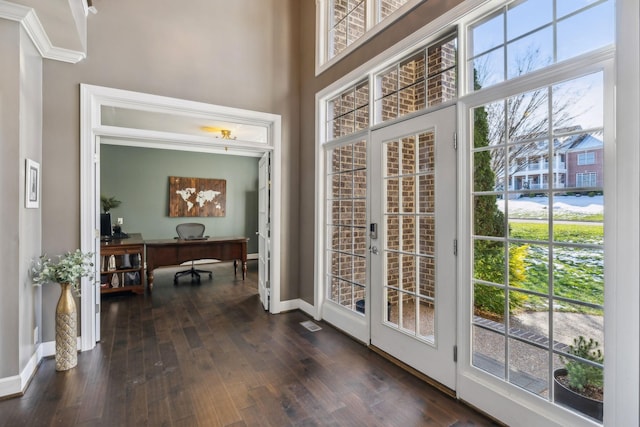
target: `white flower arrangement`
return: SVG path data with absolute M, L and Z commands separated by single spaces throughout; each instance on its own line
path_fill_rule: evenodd
M 53 261 L 45 255 L 40 256 L 38 259 L 34 260 L 31 271 L 33 282 L 37 285 L 50 282 L 63 283 L 70 283 L 76 295 L 80 295 L 79 279 L 82 277 L 93 277 L 94 268 L 93 257 L 94 253 L 84 253 L 77 249 L 76 251 L 67 253 L 58 257 L 57 261 Z

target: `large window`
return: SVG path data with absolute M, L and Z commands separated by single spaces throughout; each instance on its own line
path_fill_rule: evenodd
M 531 72 L 561 61 L 566 60 L 596 49 L 612 45 L 614 41 L 614 0 L 588 0 L 580 1 L 558 0 L 521 0 L 512 2 L 471 26 L 469 30 L 469 48 L 466 53 L 467 65 L 470 75 L 476 74 L 481 87 L 487 87 Z M 479 87 L 469 80 L 468 90 L 473 91 Z
M 604 352 L 604 200 L 602 183 L 598 188 L 595 173 L 578 173 L 574 186 L 564 176 L 576 174 L 571 165 L 558 161 L 549 162 L 581 144 L 603 147 L 603 74 L 599 72 L 518 94 L 474 108 L 472 115 L 473 121 L 472 266 L 473 315 L 472 320 L 472 365 L 550 401 L 560 402 L 559 390 L 554 389 L 554 379 L 562 369 L 573 368 L 587 372 L 593 378 L 592 391 L 602 394 L 603 357 L 592 357 L 588 351 L 576 355 L 576 349 L 585 341 L 594 340 L 594 351 Z M 598 414 L 588 413 L 591 417 L 598 418 Z
M 318 64 L 322 64 L 344 54 L 354 46 L 364 41 L 367 37 L 374 34 L 409 10 L 424 0 L 318 0 L 319 26 L 317 35 L 318 57 Z

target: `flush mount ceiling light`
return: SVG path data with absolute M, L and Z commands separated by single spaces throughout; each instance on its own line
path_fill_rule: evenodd
M 203 126 L 202 125 L 201 130 L 212 133 L 216 132 L 220 132 L 221 136 L 216 136 L 216 138 L 219 138 L 229 140 L 234 140 L 237 138 L 231 136 L 231 130 L 227 129 L 223 129 L 218 127 Z

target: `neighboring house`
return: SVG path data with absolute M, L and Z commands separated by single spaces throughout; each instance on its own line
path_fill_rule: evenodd
M 549 162 L 549 149 L 546 141 L 533 142 L 522 147 L 513 157 L 509 178 L 509 189 L 514 191 L 521 190 L 536 190 L 548 189 L 552 182 L 552 188 L 567 189 L 601 188 L 603 184 L 603 141 L 588 133 L 584 133 L 564 138 L 566 139 L 554 139 L 553 162 Z

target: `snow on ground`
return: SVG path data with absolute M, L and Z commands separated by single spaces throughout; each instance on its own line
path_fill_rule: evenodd
M 592 197 L 586 196 L 554 196 L 553 209 L 554 213 L 567 213 L 587 215 L 603 213 L 603 195 L 597 195 Z M 525 212 L 535 212 L 548 210 L 549 204 L 549 197 L 536 197 L 532 198 L 526 197 L 516 199 L 511 199 L 507 200 L 510 213 Z M 505 200 L 499 199 L 497 202 L 499 209 L 504 212 Z

